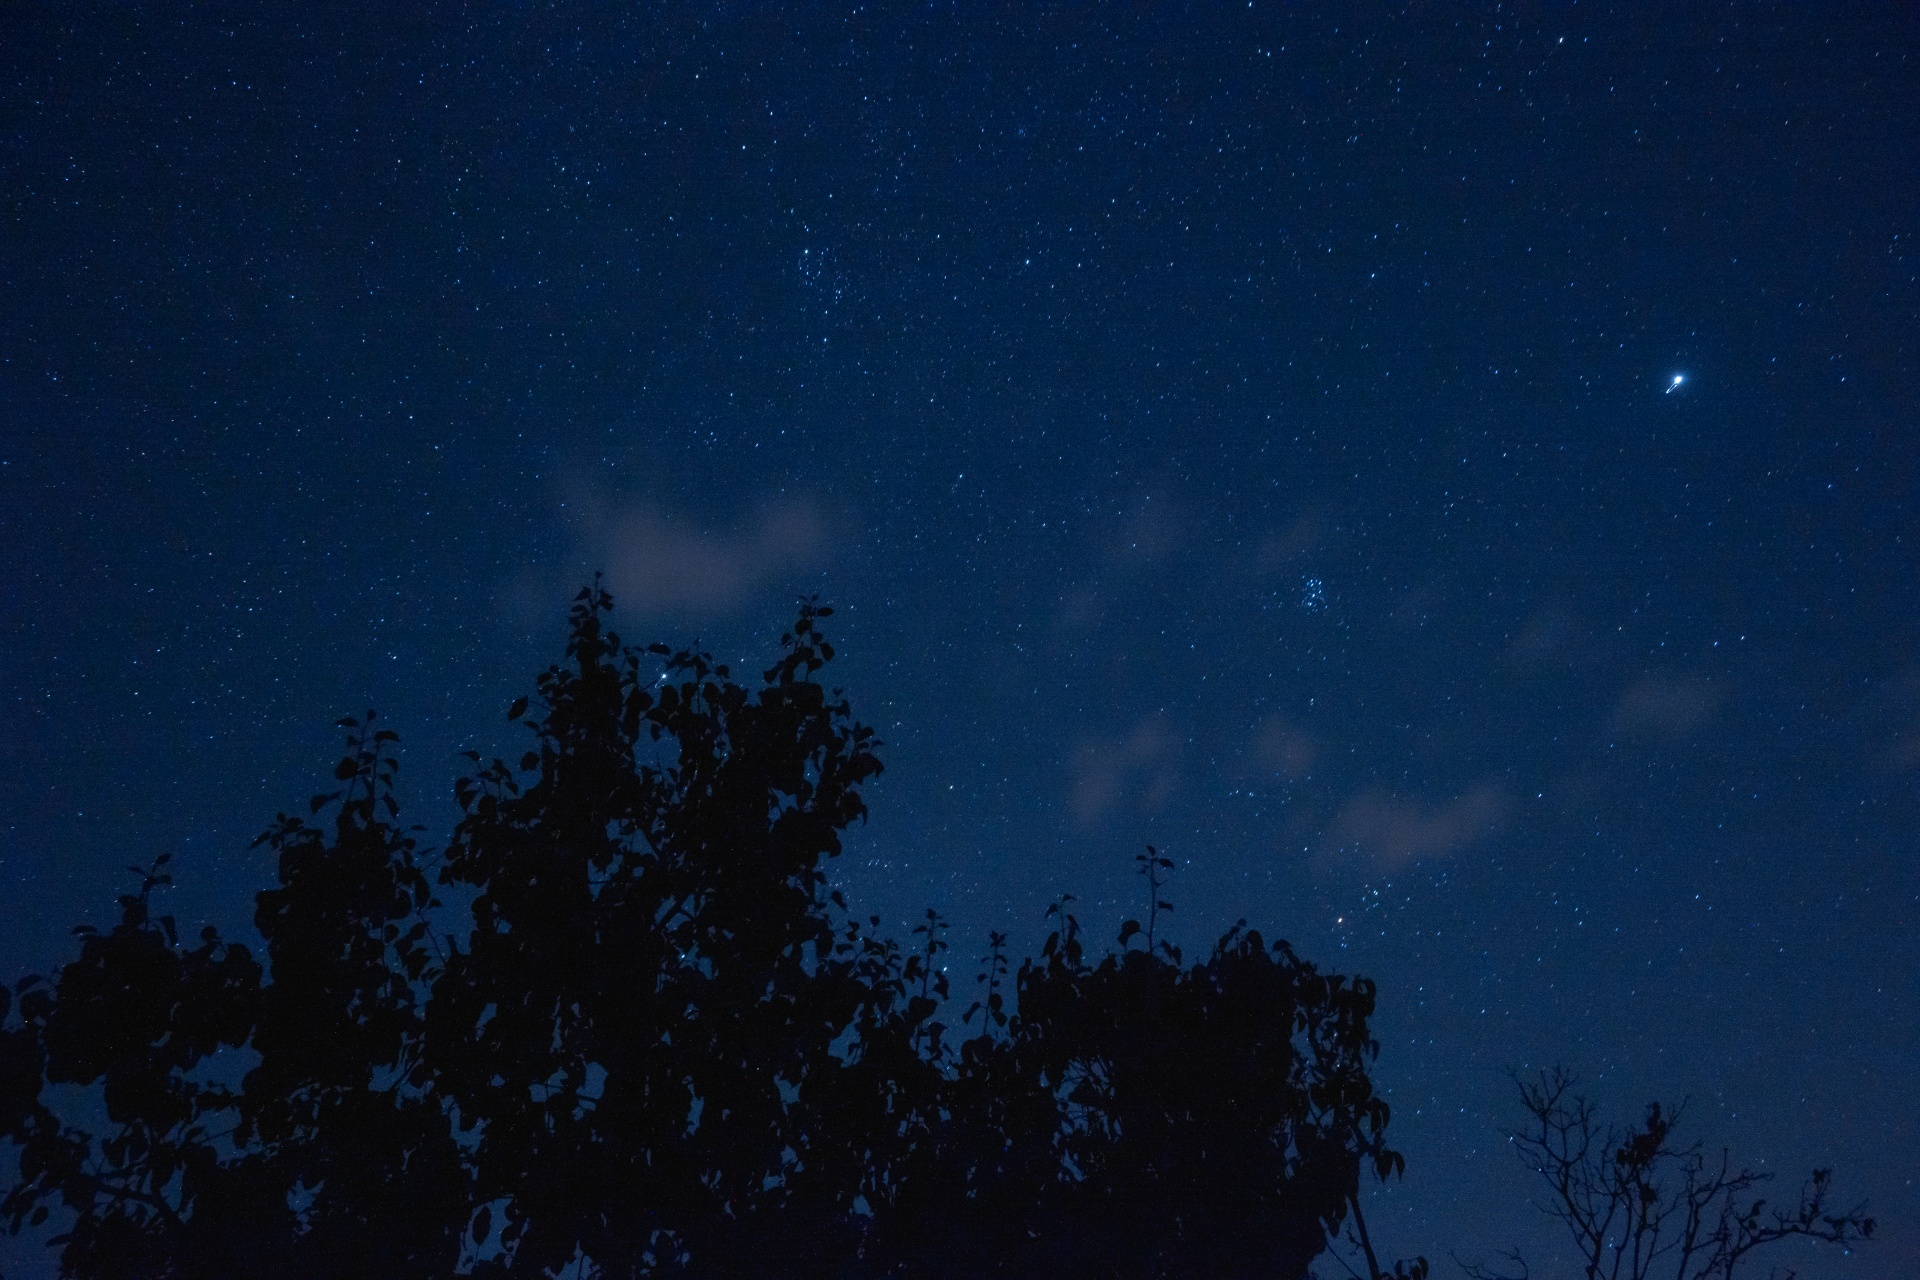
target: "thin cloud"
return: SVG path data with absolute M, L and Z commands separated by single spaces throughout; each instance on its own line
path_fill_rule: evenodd
M 1878 772 L 1904 773 L 1920 768 L 1920 668 L 1914 668 L 1879 683 L 1867 708 L 1870 728 L 1865 736 L 1874 744 L 1870 749 L 1875 757 L 1872 762 Z
M 624 511 L 607 522 L 604 562 L 609 587 L 622 605 L 640 612 L 707 616 L 732 612 L 743 606 L 757 591 L 818 568 L 825 557 L 826 539 L 822 521 L 811 508 L 796 502 L 768 507 L 735 529 L 715 533 L 677 520 L 654 508 Z
M 1163 563 L 1182 548 L 1187 539 L 1187 531 L 1170 502 L 1164 497 L 1157 499 L 1152 494 L 1143 494 L 1132 505 L 1117 526 L 1108 535 L 1104 549 L 1106 559 L 1113 565 L 1125 571 L 1135 571 Z
M 1298 514 L 1282 528 L 1271 533 L 1262 540 L 1256 554 L 1255 564 L 1256 572 L 1265 574 L 1297 568 L 1309 555 L 1320 547 L 1326 536 L 1327 520 L 1319 509 L 1309 509 Z
M 1519 666 L 1530 667 L 1574 660 L 1582 656 L 1586 645 L 1585 630 L 1578 615 L 1565 605 L 1554 604 L 1535 612 L 1511 647 L 1511 657 Z
M 1094 630 L 1105 616 L 1106 608 L 1105 601 L 1096 584 L 1075 584 L 1064 592 L 1051 621 L 1051 631 L 1055 636 L 1070 637 Z
M 1449 802 L 1433 804 L 1376 789 L 1365 791 L 1348 802 L 1335 820 L 1332 833 L 1337 844 L 1368 859 L 1385 870 L 1396 869 L 1419 859 L 1450 856 L 1496 834 L 1506 818 L 1507 801 L 1504 793 L 1495 783 L 1485 782 Z
M 1712 716 L 1720 700 L 1720 691 L 1703 679 L 1649 676 L 1628 687 L 1616 705 L 1611 726 L 1619 733 L 1649 733 L 1671 738 L 1684 737 L 1707 722 Z
M 1164 720 L 1149 717 L 1122 736 L 1084 741 L 1074 757 L 1068 805 L 1074 819 L 1083 825 L 1095 824 L 1129 803 L 1144 814 L 1161 810 L 1179 787 L 1180 738 Z
M 1294 783 L 1307 777 L 1318 756 L 1318 742 L 1312 735 L 1281 717 L 1273 717 L 1263 724 L 1255 741 L 1254 757 L 1258 765 L 1285 780 Z

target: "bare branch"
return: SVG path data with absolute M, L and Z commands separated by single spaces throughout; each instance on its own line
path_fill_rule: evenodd
M 1581 1254 L 1588 1280 L 1645 1280 L 1656 1271 L 1683 1280 L 1730 1280 L 1746 1255 L 1792 1237 L 1845 1246 L 1871 1238 L 1875 1226 L 1861 1205 L 1840 1214 L 1829 1211 L 1830 1170 L 1815 1169 L 1793 1210 L 1772 1209 L 1757 1191 L 1774 1176 L 1737 1166 L 1725 1150 L 1710 1164 L 1698 1143 L 1682 1145 L 1675 1136 L 1685 1110 L 1650 1103 L 1640 1124 L 1624 1131 L 1600 1125 L 1595 1105 L 1576 1092 L 1577 1080 L 1562 1066 L 1528 1078 L 1514 1077 L 1529 1123 L 1510 1137 L 1523 1163 L 1545 1181 L 1551 1195 L 1536 1207 L 1564 1224 Z M 1471 1280 L 1525 1280 L 1527 1265 L 1516 1251 L 1503 1256 L 1520 1271 L 1518 1277 L 1456 1259 Z
M 1453 1255 L 1455 1262 L 1470 1280 L 1530 1280 L 1530 1270 L 1522 1255 L 1515 1249 L 1501 1251 L 1500 1257 L 1516 1269 L 1512 1272 L 1495 1269 L 1483 1263 L 1468 1263 L 1457 1255 Z

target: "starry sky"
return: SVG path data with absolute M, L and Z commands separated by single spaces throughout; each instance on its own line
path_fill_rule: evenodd
M 1689 1098 L 1697 1134 L 1793 1184 L 1814 1163 L 1873 1204 L 1885 1238 L 1864 1255 L 1795 1257 L 1809 1276 L 1888 1276 L 1920 1270 L 1920 849 L 1920 420 L 1920 11 L 1905 5 L 858 4 L 395 4 L 359 7 L 8 5 L 0 48 L 0 969 L 57 964 L 76 920 L 108 918 L 127 863 L 175 854 L 174 912 L 242 934 L 271 862 L 248 841 L 325 778 L 339 716 L 374 706 L 402 735 L 413 816 L 444 831 L 459 749 L 518 750 L 503 709 L 558 652 L 571 593 L 603 569 L 629 639 L 702 643 L 756 672 L 802 593 L 836 605 L 837 672 L 888 764 L 836 875 L 858 904 L 902 921 L 931 904 L 951 919 L 960 991 L 992 927 L 1035 946 L 1046 901 L 1068 890 L 1097 935 L 1143 904 L 1131 859 L 1149 841 L 1174 859 L 1175 936 L 1197 949 L 1240 916 L 1329 965 L 1378 979 L 1380 1063 L 1408 1176 L 1375 1196 L 1375 1236 L 1396 1256 L 1555 1251 L 1501 1131 L 1519 1118 L 1505 1071 L 1565 1062 L 1622 1121 L 1652 1097 Z

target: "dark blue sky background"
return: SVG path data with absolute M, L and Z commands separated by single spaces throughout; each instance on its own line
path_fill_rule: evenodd
M 1920 860 L 1920 513 L 1920 11 L 1901 5 L 1284 6 L 392 5 L 314 15 L 237 6 L 8 6 L 0 39 L 0 968 L 58 963 L 75 920 L 106 918 L 128 862 L 176 852 L 175 912 L 243 932 L 270 865 L 248 840 L 325 777 L 337 716 L 373 705 L 401 733 L 420 820 L 445 819 L 458 749 L 515 746 L 502 709 L 558 651 L 566 598 L 604 567 L 631 639 L 704 640 L 755 670 L 803 591 L 834 602 L 843 680 L 889 765 L 840 873 L 858 901 L 902 919 L 931 903 L 951 917 L 963 980 L 990 927 L 1032 946 L 1046 901 L 1069 889 L 1100 933 L 1137 905 L 1131 858 L 1149 840 L 1173 857 L 1179 936 L 1199 947 L 1240 916 L 1380 985 L 1381 1061 L 1409 1171 L 1375 1210 L 1391 1252 L 1483 1256 L 1516 1241 L 1553 1256 L 1500 1130 L 1517 1118 L 1504 1068 L 1567 1062 L 1624 1121 L 1651 1096 L 1689 1097 L 1700 1134 L 1793 1182 L 1816 1162 L 1874 1205 L 1886 1239 L 1862 1257 L 1808 1256 L 1807 1276 L 1910 1275 L 1920 1266 Z

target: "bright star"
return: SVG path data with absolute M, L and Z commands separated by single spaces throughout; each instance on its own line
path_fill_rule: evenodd
M 1679 388 L 1685 382 L 1685 376 L 1682 374 L 1674 374 L 1672 379 L 1664 394 L 1671 394 L 1672 391 Z

